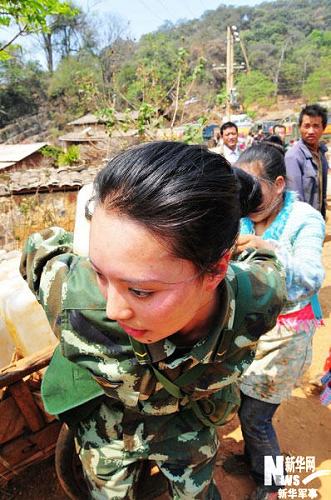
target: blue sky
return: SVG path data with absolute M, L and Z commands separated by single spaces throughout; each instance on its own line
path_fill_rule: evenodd
M 223 0 L 75 0 L 77 4 L 83 7 L 84 11 L 88 10 L 100 13 L 109 13 L 122 19 L 129 22 L 129 31 L 134 38 L 138 39 L 143 34 L 156 30 L 166 19 L 175 22 L 180 19 L 191 19 L 200 17 L 206 10 L 211 10 L 215 9 L 221 4 L 236 6 L 248 5 L 253 6 L 263 2 L 262 1 L 252 0 L 235 0 L 231 2 Z

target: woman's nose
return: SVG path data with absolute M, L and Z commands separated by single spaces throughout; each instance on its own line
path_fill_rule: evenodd
M 133 312 L 124 297 L 113 287 L 109 286 L 107 290 L 107 295 L 106 314 L 109 319 L 117 321 L 120 320 L 125 320 L 129 319 L 133 316 Z

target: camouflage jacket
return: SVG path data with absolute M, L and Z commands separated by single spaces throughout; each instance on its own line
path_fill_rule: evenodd
M 52 328 L 60 340 L 61 352 L 71 365 L 85 368 L 93 379 L 107 396 L 107 404 L 121 404 L 123 408 L 133 412 L 136 418 L 147 419 L 153 416 L 168 416 L 190 410 L 198 402 L 204 414 L 213 413 L 212 421 L 221 424 L 228 416 L 228 411 L 224 411 L 224 400 L 234 407 L 238 403 L 237 396 L 233 391 L 234 384 L 253 359 L 258 338 L 273 327 L 283 304 L 285 287 L 281 268 L 272 252 L 247 251 L 235 262 L 231 264 L 226 278 L 219 288 L 220 304 L 219 316 L 208 335 L 189 347 L 176 346 L 170 338 L 152 344 L 144 345 L 132 340 L 115 322 L 108 319 L 105 312 L 105 300 L 98 289 L 95 273 L 91 267 L 88 259 L 74 255 L 72 251 L 72 235 L 59 228 L 53 228 L 31 235 L 25 246 L 21 263 L 21 273 L 45 310 Z M 70 395 L 63 412 L 77 405 L 77 399 L 70 404 Z M 185 375 L 193 368 L 202 365 L 204 369 L 192 371 L 192 376 Z M 84 393 L 84 383 L 76 390 Z M 171 390 L 179 386 L 179 395 Z M 88 400 L 82 394 L 81 402 Z M 211 405 L 216 411 L 210 411 Z

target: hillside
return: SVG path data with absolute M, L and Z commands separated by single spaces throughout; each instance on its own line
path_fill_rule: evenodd
M 246 111 L 273 104 L 280 97 L 314 101 L 331 96 L 331 17 L 330 0 L 277 0 L 272 2 L 265 2 L 256 7 L 236 7 L 220 5 L 216 10 L 206 12 L 198 19 L 173 23 L 167 22 L 155 32 L 145 35 L 137 43 L 115 27 L 109 27 L 111 36 L 101 45 L 91 36 L 96 28 L 82 11 L 76 24 L 63 18 L 51 34 L 56 42 L 52 47 L 54 60 L 58 60 L 58 65 L 47 70 L 42 69 L 29 53 L 24 55 L 16 48 L 12 59 L 0 62 L 0 128 L 24 116 L 36 115 L 40 109 L 47 110 L 52 123 L 52 134 L 56 137 L 57 131 L 73 118 L 92 111 L 103 113 L 111 119 L 113 110 L 139 109 L 142 124 L 153 121 L 157 126 L 165 116 L 172 123 L 184 121 L 184 103 L 193 98 L 200 101 L 199 109 L 204 112 L 225 104 L 227 97 L 225 92 L 226 30 L 229 25 L 236 25 L 242 42 L 234 45 L 235 66 L 247 64 L 234 72 L 236 94 L 235 103 Z M 243 47 L 247 54 L 246 62 L 243 52 Z

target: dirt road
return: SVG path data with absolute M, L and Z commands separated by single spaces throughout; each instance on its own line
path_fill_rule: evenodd
M 325 470 L 330 471 L 330 475 L 319 477 L 305 485 L 301 481 L 308 473 L 301 473 L 300 486 L 293 488 L 291 494 L 282 498 L 316 498 L 324 500 L 331 500 L 331 409 L 322 406 L 317 395 L 311 392 L 311 385 L 307 382 L 320 374 L 331 343 L 331 210 L 328 214 L 327 236 L 324 248 L 324 262 L 327 275 L 320 295 L 326 326 L 319 328 L 314 339 L 313 362 L 309 373 L 300 387 L 295 389 L 290 400 L 282 404 L 275 416 L 276 429 L 279 437 L 282 451 L 292 456 L 299 457 L 314 457 L 317 470 Z M 13 500 L 18 498 L 22 500 L 66 500 L 57 481 L 52 458 L 42 463 L 31 467 L 14 480 L 4 489 L 0 490 L 0 500 Z M 221 466 L 222 459 L 234 452 L 238 453 L 242 451 L 242 438 L 238 420 L 236 419 L 220 430 L 221 442 L 218 465 L 215 474 L 223 500 L 243 500 L 254 488 L 254 482 L 247 477 L 241 476 L 237 477 L 225 474 Z

